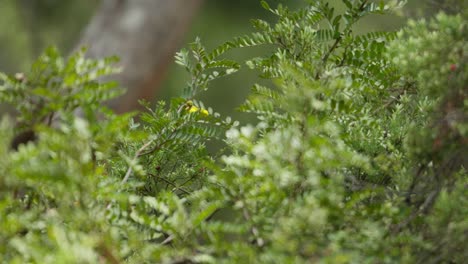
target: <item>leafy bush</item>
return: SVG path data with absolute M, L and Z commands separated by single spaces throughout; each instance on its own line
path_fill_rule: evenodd
M 18 114 L 14 121 L 6 118 L 1 123 L 0 172 L 0 254 L 4 263 L 121 263 L 407 263 L 461 263 L 467 258 L 464 246 L 468 229 L 466 189 L 467 143 L 467 33 L 466 16 L 440 14 L 430 21 L 412 21 L 400 32 L 373 32 L 362 35 L 352 34 L 357 22 L 367 15 L 389 13 L 401 6 L 401 2 L 379 3 L 363 0 L 342 0 L 347 9 L 340 14 L 324 1 L 315 1 L 300 10 L 292 11 L 281 5 L 273 9 L 263 0 L 263 7 L 279 17 L 274 25 L 262 20 L 252 21 L 258 32 L 235 39 L 207 52 L 199 39 L 175 58 L 191 74 L 183 97 L 173 99 L 168 106 L 161 102 L 134 118 L 135 113 L 117 116 L 101 103 L 120 94 L 114 84 L 98 81 L 100 77 L 116 72 L 111 65 L 114 59 L 96 60 L 86 59 L 82 50 L 65 60 L 54 49 L 50 49 L 33 65 L 30 73 L 13 76 L 2 74 L 1 100 L 16 107 Z M 246 65 L 259 73 L 269 84 L 253 84 L 251 95 L 239 110 L 255 114 L 260 121 L 255 125 L 241 125 L 219 115 L 195 99 L 214 79 L 237 72 L 241 64 L 225 58 L 228 50 L 269 44 L 272 54 L 247 60 Z M 208 140 L 222 140 L 226 147 L 213 155 L 205 147 Z

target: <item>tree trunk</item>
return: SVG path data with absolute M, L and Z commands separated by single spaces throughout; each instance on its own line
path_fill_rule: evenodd
M 78 46 L 84 45 L 88 47 L 88 56 L 98 58 L 115 55 L 121 57 L 120 65 L 123 69 L 122 73 L 111 77 L 127 89 L 127 93 L 119 98 L 110 102 L 109 106 L 119 113 L 139 109 L 138 100 L 142 99 L 151 100 L 160 85 L 166 71 L 173 59 L 174 53 L 178 48 L 190 24 L 192 18 L 203 0 L 103 0 L 100 8 L 88 26 Z

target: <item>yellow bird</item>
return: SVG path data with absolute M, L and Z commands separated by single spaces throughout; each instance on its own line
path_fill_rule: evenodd
M 202 108 L 202 109 L 194 105 L 192 101 L 187 101 L 186 105 L 187 105 L 186 109 L 187 109 L 189 113 L 199 112 L 203 115 L 208 116 L 209 114 L 209 112 L 205 109 Z

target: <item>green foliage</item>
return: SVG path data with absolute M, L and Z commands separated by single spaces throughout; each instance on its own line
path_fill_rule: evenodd
M 76 53 L 65 62 L 54 48 L 49 48 L 33 65 L 29 74 L 19 73 L 13 76 L 8 76 L 2 73 L 0 79 L 3 83 L 2 87 L 1 100 L 14 105 L 19 114 L 18 121 L 22 126 L 31 127 L 46 120 L 50 124 L 57 115 L 71 113 L 79 107 L 88 116 L 95 112 L 100 107 L 102 102 L 119 95 L 119 90 L 115 89 L 116 83 L 101 83 L 94 81 L 99 77 L 117 72 L 117 69 L 109 67 L 110 63 L 115 62 L 117 58 L 110 58 L 98 61 L 83 58 L 84 50 Z
M 2 75 L 0 99 L 17 107 L 18 113 L 15 123 L 5 118 L 0 129 L 0 239 L 0 254 L 4 263 L 98 263 L 421 263 L 462 263 L 467 256 L 463 247 L 466 239 L 468 207 L 466 198 L 467 100 L 466 94 L 467 26 L 463 17 L 440 14 L 430 21 L 411 22 L 400 32 L 376 32 L 356 36 L 353 31 L 360 19 L 367 16 L 392 12 L 402 4 L 398 1 L 342 0 L 346 10 L 339 12 L 324 1 L 312 1 L 304 8 L 293 11 L 281 5 L 274 9 L 265 1 L 261 1 L 263 7 L 277 17 L 276 23 L 254 20 L 255 33 L 234 39 L 210 51 L 206 50 L 199 39 L 176 55 L 176 61 L 191 74 L 183 98 L 175 98 L 167 105 L 162 101 L 133 120 L 133 113 L 117 117 L 101 103 L 119 94 L 113 84 L 100 81 L 99 77 L 113 73 L 112 59 L 96 61 L 83 58 L 83 50 L 64 60 L 52 48 L 39 58 L 29 74 L 13 76 Z M 242 64 L 225 58 L 231 49 L 268 45 L 272 54 L 247 60 L 245 64 L 271 83 L 266 85 L 254 84 L 250 95 L 239 110 L 255 114 L 260 121 L 255 125 L 241 125 L 219 115 L 196 98 L 215 79 L 236 72 Z M 221 153 L 209 153 L 205 146 L 208 140 L 223 140 L 226 147 Z M 29 131 L 35 136 L 21 142 L 19 135 Z

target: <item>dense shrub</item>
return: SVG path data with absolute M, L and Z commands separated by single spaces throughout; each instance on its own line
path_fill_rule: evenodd
M 144 112 L 117 116 L 101 103 L 120 94 L 114 83 L 104 83 L 97 80 L 116 71 L 112 66 L 114 59 L 94 60 L 84 58 L 83 50 L 64 60 L 53 48 L 46 51 L 27 74 L 1 75 L 0 99 L 16 107 L 18 113 L 14 120 L 5 117 L 0 128 L 0 257 L 4 263 L 155 263 L 461 263 L 468 257 L 464 246 L 468 230 L 466 189 L 467 179 L 467 71 L 466 16 L 440 14 L 429 21 L 412 21 L 399 32 L 372 32 L 361 35 L 352 34 L 357 22 L 366 15 L 390 13 L 402 4 L 396 1 L 387 4 L 361 0 L 342 0 L 347 9 L 341 14 L 323 1 L 314 1 L 301 10 L 293 11 L 282 5 L 272 9 L 264 0 L 261 5 L 279 18 L 273 25 L 260 19 L 252 21 L 257 33 L 234 39 L 208 52 L 198 39 L 186 50 L 177 53 L 176 62 L 184 66 L 191 76 L 183 97 L 174 99 L 167 105 L 162 102 Z M 240 110 L 257 115 L 259 122 L 255 125 L 243 125 L 224 118 L 195 98 L 215 79 L 236 72 L 242 64 L 226 59 L 228 50 L 268 44 L 272 51 L 269 55 L 250 59 L 244 64 L 259 72 L 265 83 L 253 85 L 251 94 Z M 206 150 L 209 139 L 225 142 L 224 150 L 214 154 Z

